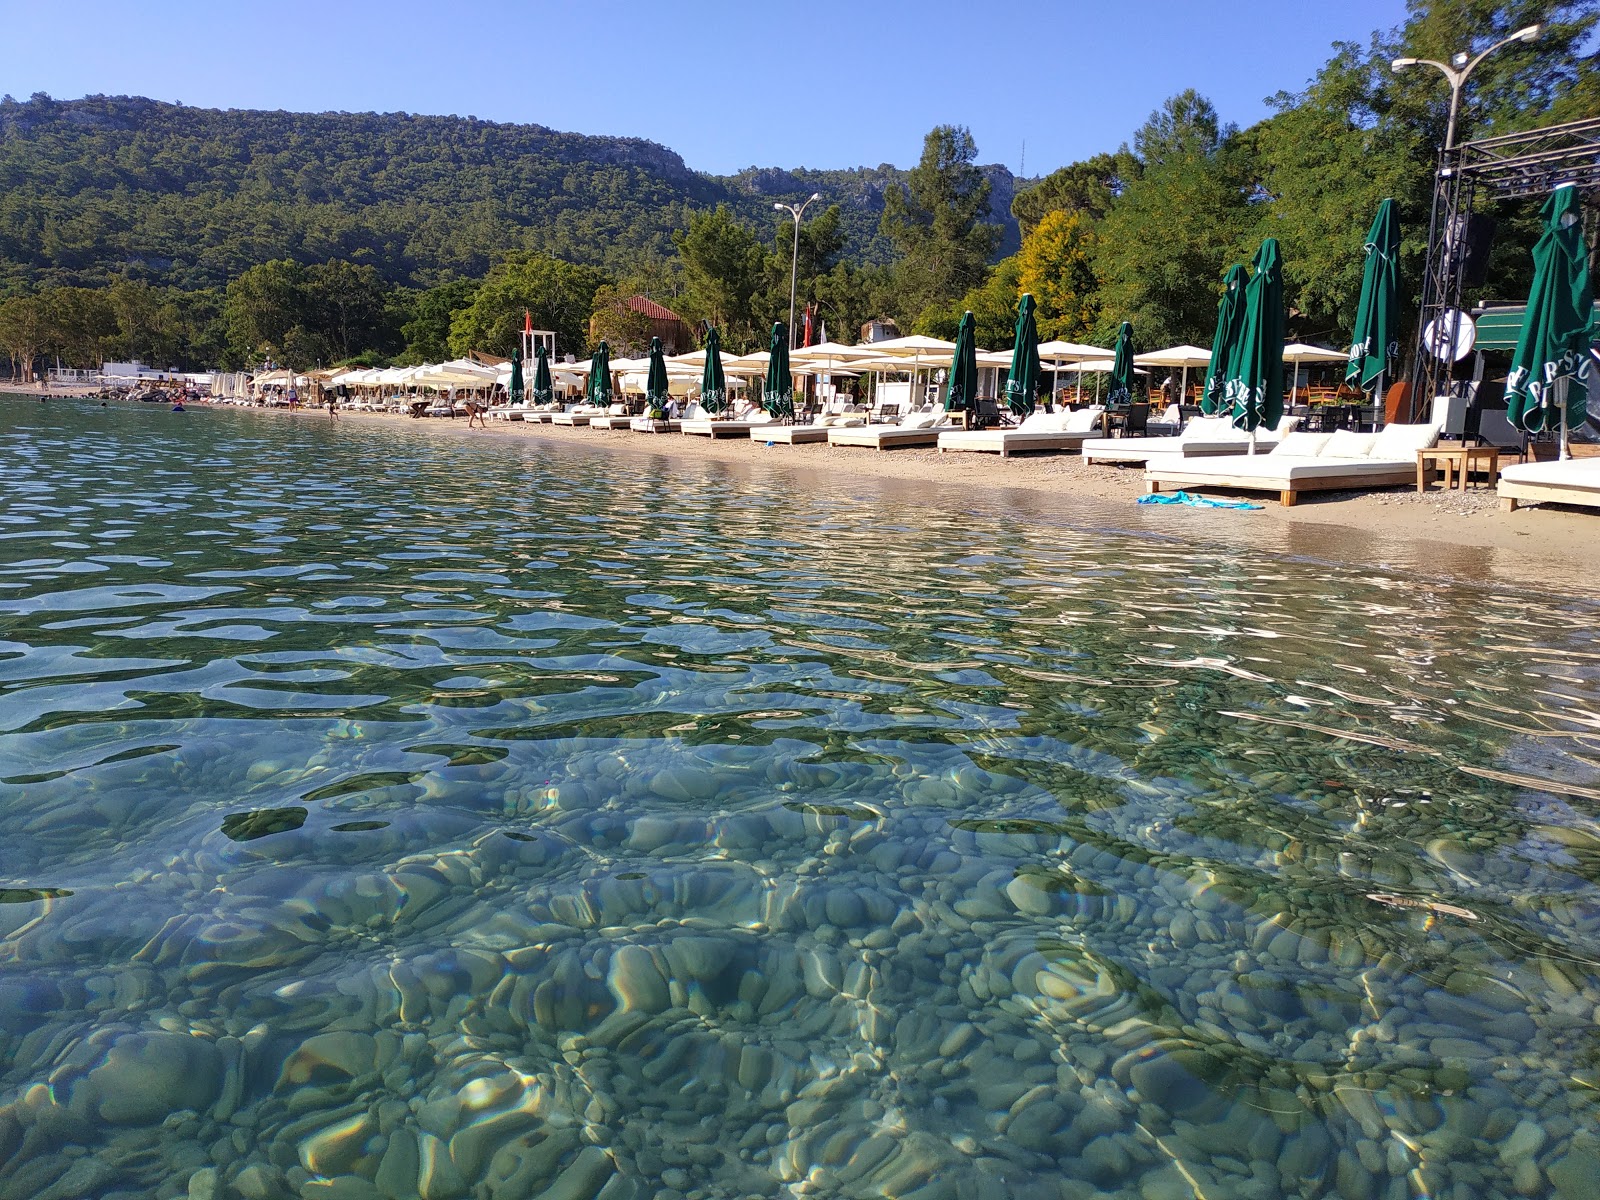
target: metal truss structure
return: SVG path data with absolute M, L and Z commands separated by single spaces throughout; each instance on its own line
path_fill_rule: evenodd
M 1461 305 L 1465 229 L 1477 203 L 1530 198 L 1546 194 L 1569 182 L 1588 195 L 1600 193 L 1600 117 L 1526 131 L 1470 141 L 1442 152 L 1436 173 L 1426 264 L 1414 351 L 1412 405 L 1414 412 L 1426 412 L 1433 396 L 1449 384 L 1450 364 L 1428 352 L 1423 336 L 1430 325 Z

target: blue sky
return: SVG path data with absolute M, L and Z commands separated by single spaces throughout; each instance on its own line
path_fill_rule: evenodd
M 1403 0 L 1235 0 L 1231 3 L 1177 0 L 990 0 L 859 0 L 848 4 L 590 2 L 275 0 L 267 2 L 0 0 L 7 45 L 1 88 L 20 99 L 40 90 L 62 99 L 95 93 L 136 94 L 212 107 L 459 114 L 588 133 L 639 136 L 666 144 L 698 170 L 726 173 L 748 165 L 822 168 L 915 163 L 926 130 L 942 122 L 971 127 L 983 162 L 1002 162 L 1031 176 L 1122 143 L 1164 97 L 1191 85 L 1210 97 L 1224 118 L 1246 125 L 1267 114 L 1266 95 L 1303 86 L 1339 39 L 1365 43 L 1371 32 L 1403 20 Z

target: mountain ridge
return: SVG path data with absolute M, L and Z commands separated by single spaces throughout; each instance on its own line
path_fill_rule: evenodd
M 876 231 L 885 189 L 904 181 L 907 172 L 887 164 L 838 170 L 757 166 L 725 177 L 693 170 L 676 151 L 649 139 L 563 132 L 544 126 L 455 116 L 203 108 L 132 96 L 90 96 L 64 101 L 37 94 L 28 100 L 0 99 L 0 291 L 51 283 L 94 285 L 122 276 L 191 288 L 217 286 L 250 266 L 273 257 L 309 262 L 340 258 L 372 264 L 389 282 L 423 287 L 452 277 L 481 277 L 497 253 L 525 247 L 621 272 L 643 258 L 671 257 L 671 231 L 684 225 L 690 211 L 724 203 L 760 233 L 777 235 L 771 204 L 819 191 L 841 206 L 849 258 L 885 262 L 892 250 Z M 1018 231 L 1008 209 L 1017 182 L 1005 166 L 982 167 L 992 186 L 991 217 L 1003 225 L 1002 255 L 1016 249 Z

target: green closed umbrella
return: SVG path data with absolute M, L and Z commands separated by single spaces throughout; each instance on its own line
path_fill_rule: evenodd
M 1248 276 L 1243 264 L 1235 264 L 1229 267 L 1223 278 L 1224 290 L 1219 303 L 1218 321 L 1213 341 L 1200 409 L 1204 415 L 1213 416 L 1225 411 L 1224 397 L 1226 381 L 1231 357 L 1236 353 L 1244 311 L 1244 302 Z
M 960 322 L 956 339 L 952 365 L 945 385 L 944 410 L 975 413 L 977 405 L 977 373 L 974 314 L 967 310 Z
M 726 385 L 720 350 L 720 337 L 716 327 L 711 327 L 707 334 L 704 347 L 706 358 L 702 376 L 700 403 L 705 410 L 713 414 L 721 413 L 726 403 Z
M 605 408 L 610 406 L 613 394 L 611 385 L 608 342 L 602 340 L 594 352 L 591 361 L 589 375 L 584 396 L 590 405 Z
M 1115 348 L 1113 364 L 1108 385 L 1107 403 L 1108 407 L 1124 406 L 1131 403 L 1134 383 L 1133 346 L 1132 327 L 1130 322 L 1125 321 L 1120 324 Z
M 1230 365 L 1225 388 L 1225 409 L 1235 427 L 1250 434 L 1249 451 L 1254 454 L 1254 433 L 1258 428 L 1276 429 L 1283 412 L 1283 362 L 1285 317 L 1280 254 L 1277 239 L 1265 238 L 1253 262 L 1253 274 L 1247 286 L 1237 353 Z
M 1381 381 L 1398 349 L 1398 262 L 1400 239 L 1394 201 L 1386 198 L 1381 204 L 1367 235 L 1362 285 L 1346 373 L 1346 382 L 1366 390 L 1381 389 Z
M 1534 274 L 1524 321 L 1507 379 L 1508 420 L 1517 428 L 1536 433 L 1560 426 L 1562 440 L 1561 457 L 1568 457 L 1567 437 L 1570 426 L 1586 421 L 1589 385 L 1594 373 L 1590 347 L 1596 336 L 1594 303 L 1582 234 L 1580 202 L 1577 187 L 1569 184 L 1556 189 L 1540 212 L 1545 228 L 1533 250 Z
M 520 348 L 513 351 L 510 381 L 508 390 L 510 403 L 514 405 L 520 405 L 524 399 L 525 391 L 522 354 Z
M 1035 314 L 1036 305 L 1032 295 L 1025 293 L 1020 300 L 1014 338 L 1012 360 L 1005 387 L 1008 409 L 1017 416 L 1025 418 L 1034 411 L 1041 380 L 1041 372 L 1038 348 L 1039 342 Z
M 537 405 L 550 404 L 553 399 L 553 388 L 546 347 L 541 343 L 535 347 L 535 363 L 531 396 L 533 403 Z
M 789 419 L 794 417 L 793 383 L 790 367 L 787 328 L 780 322 L 775 322 L 772 328 L 770 344 L 770 354 L 764 389 L 764 406 L 776 419 Z
M 666 407 L 670 401 L 669 385 L 662 343 L 660 337 L 652 337 L 650 349 L 646 383 L 646 406 L 649 417 L 659 419 L 665 416 Z

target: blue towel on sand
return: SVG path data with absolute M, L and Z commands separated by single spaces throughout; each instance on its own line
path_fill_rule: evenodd
M 1264 506 L 1247 502 L 1218 500 L 1191 494 L 1185 491 L 1180 491 L 1175 493 L 1151 493 L 1138 498 L 1137 503 L 1145 505 L 1182 505 L 1205 508 L 1259 510 Z

